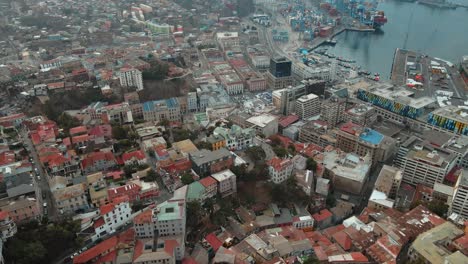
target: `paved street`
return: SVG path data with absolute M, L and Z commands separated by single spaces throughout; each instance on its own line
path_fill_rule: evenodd
M 45 215 L 52 221 L 57 219 L 58 213 L 50 188 L 47 174 L 40 164 L 41 164 L 38 155 L 34 146 L 27 133 L 26 129 L 21 129 L 19 133 L 31 158 L 32 158 L 34 162 L 33 167 L 38 169 L 39 177 L 33 174 L 35 180 L 35 184 L 38 184 L 40 193 L 36 195 L 43 213 Z M 45 209 L 43 205 L 45 201 L 47 203 L 47 207 Z M 42 198 L 45 196 L 45 199 Z

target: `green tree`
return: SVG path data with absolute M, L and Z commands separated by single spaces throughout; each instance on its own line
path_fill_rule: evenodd
M 316 172 L 317 168 L 317 164 L 315 160 L 312 158 L 308 158 L 306 162 L 306 169 L 308 170 L 312 170 L 310 171 Z
M 161 119 L 163 120 L 160 120 L 159 125 L 161 126 L 168 127 L 170 123 L 169 120 L 165 119 Z
M 210 198 L 210 199 L 205 200 L 204 205 L 203 203 L 203 208 L 207 211 L 210 217 L 210 219 L 212 219 L 214 211 L 214 203 L 213 199 Z
M 189 173 L 186 173 L 181 176 L 181 180 L 184 185 L 187 185 L 193 182 L 194 182 L 193 176 Z
M 68 114 L 64 112 L 58 116 L 57 122 L 59 126 L 59 127 L 63 128 L 66 133 L 68 134 L 68 133 L 71 127 L 72 128 L 81 125 L 80 121 L 76 118 L 71 116 Z
M 113 126 L 112 127 L 112 134 L 113 138 L 118 140 L 127 139 L 127 130 L 121 126 L 119 125 L 115 125 Z
M 288 151 L 284 148 L 280 146 L 273 146 L 273 150 L 277 156 L 283 158 L 287 156 L 288 155 Z
M 320 261 L 316 258 L 312 256 L 310 256 L 302 263 L 305 264 L 320 264 Z
M 331 208 L 335 206 L 336 204 L 336 199 L 332 193 L 330 192 L 329 192 L 326 199 L 326 204 L 328 208 Z
M 145 178 L 144 177 L 144 181 L 149 182 L 153 182 L 157 180 L 158 176 L 158 174 L 152 169 L 148 171 Z
M 295 155 L 296 153 L 296 149 L 294 145 L 294 143 L 293 145 L 292 143 L 288 145 L 288 151 L 291 155 Z
M 436 200 L 434 199 L 427 204 L 427 208 L 439 216 L 443 218 L 445 218 L 447 215 L 448 210 L 449 206 L 445 203 L 439 200 Z
M 187 215 L 191 217 L 187 217 L 187 226 L 193 229 L 199 224 L 199 220 L 200 220 L 202 216 L 201 211 L 201 204 L 197 201 L 187 202 Z
M 203 149 L 212 150 L 212 146 L 209 142 L 203 141 L 199 141 L 196 145 L 198 149 Z
M 263 149 L 259 146 L 254 146 L 247 148 L 245 152 L 247 155 L 255 164 L 259 162 L 257 161 L 263 161 L 266 157 L 266 155 Z

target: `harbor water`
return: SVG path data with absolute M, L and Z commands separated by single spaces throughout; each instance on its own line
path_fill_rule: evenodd
M 347 59 L 352 59 L 365 70 L 380 74 L 382 79 L 388 79 L 390 76 L 394 53 L 396 48 L 402 48 L 417 51 L 431 56 L 441 58 L 456 63 L 460 62 L 462 55 L 468 55 L 468 9 L 464 8 L 450 9 L 443 9 L 431 7 L 415 3 L 395 0 L 387 0 L 379 3 L 378 9 L 384 11 L 389 21 L 381 30 L 374 32 L 359 32 L 347 31 L 335 37 L 337 45 L 328 48 L 328 53 Z

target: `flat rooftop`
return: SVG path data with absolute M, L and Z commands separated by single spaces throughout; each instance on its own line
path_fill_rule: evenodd
M 314 94 L 307 94 L 309 95 L 304 95 L 297 99 L 297 101 L 302 102 L 306 102 L 310 100 L 312 100 L 318 98 L 318 96 Z
M 377 145 L 381 143 L 384 137 L 383 135 L 376 131 L 371 129 L 368 129 L 359 135 L 360 139 L 367 142 L 372 144 Z

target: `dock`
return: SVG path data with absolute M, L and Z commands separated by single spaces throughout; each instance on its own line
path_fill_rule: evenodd
M 311 44 L 307 46 L 309 50 L 310 51 L 311 51 L 326 43 L 331 39 L 333 39 L 340 34 L 346 31 L 368 32 L 375 32 L 375 29 L 371 28 L 362 28 L 346 27 L 342 27 L 338 29 L 338 30 L 328 37 L 324 38 L 318 37 L 313 40 Z

